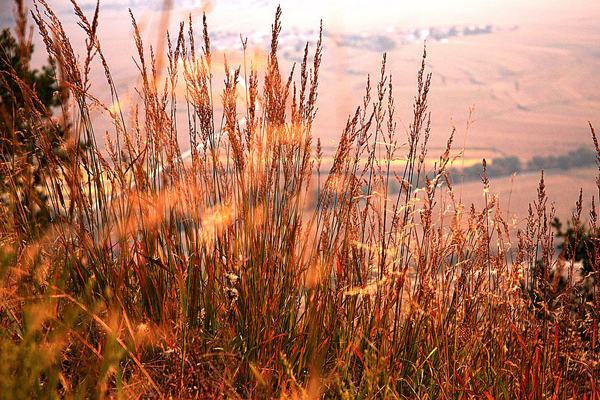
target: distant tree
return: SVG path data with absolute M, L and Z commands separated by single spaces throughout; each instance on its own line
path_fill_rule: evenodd
M 596 158 L 596 154 L 593 150 L 588 148 L 583 147 L 576 150 L 571 151 L 567 154 L 567 158 L 569 161 L 569 168 L 576 168 L 590 166 L 595 164 Z
M 49 224 L 50 218 L 46 193 L 44 173 L 48 168 L 49 154 L 57 154 L 64 131 L 51 120 L 52 108 L 62 105 L 62 96 L 58 95 L 59 88 L 51 65 L 46 65 L 40 70 L 30 68 L 33 46 L 27 36 L 26 19 L 26 11 L 22 5 L 18 5 L 16 39 L 9 29 L 4 29 L 0 35 L 0 216 L 4 225 L 17 235 L 35 236 Z
M 527 163 L 527 169 L 531 171 L 535 171 L 555 169 L 566 170 L 594 165 L 596 157 L 596 153 L 590 149 L 583 147 L 576 150 L 570 151 L 566 154 L 561 156 L 557 156 L 551 155 L 547 157 L 535 156 Z
M 514 155 L 501 158 L 494 158 L 491 163 L 487 165 L 487 169 L 486 174 L 488 178 L 500 177 L 505 176 L 509 176 L 515 173 L 521 172 L 522 168 L 520 159 Z M 482 166 L 479 163 L 470 167 L 466 167 L 462 172 L 464 181 L 468 181 L 479 180 L 483 172 Z
M 487 172 L 489 177 L 509 176 L 515 173 L 521 172 L 521 162 L 519 158 L 515 156 L 508 156 L 501 158 L 494 158 L 490 166 L 488 166 L 488 170 Z

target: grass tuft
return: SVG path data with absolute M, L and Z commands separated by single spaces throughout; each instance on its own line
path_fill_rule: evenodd
M 36 144 L 36 161 L 46 163 L 39 184 L 47 201 L 50 224 L 45 230 L 22 229 L 32 225 L 34 214 L 18 202 L 30 158 L 3 151 L 1 212 L 0 393 L 6 396 L 230 397 L 555 398 L 598 398 L 600 342 L 598 338 L 600 295 L 597 286 L 600 261 L 596 207 L 593 201 L 589 223 L 593 238 L 585 243 L 593 272 L 588 276 L 577 276 L 573 246 L 556 255 L 553 226 L 554 209 L 546 195 L 543 173 L 523 229 L 515 230 L 504 218 L 498 197 L 491 192 L 485 159 L 481 176 L 485 205 L 481 209 L 461 203 L 453 178 L 454 148 L 454 131 L 450 132 L 446 148 L 434 164 L 426 162 L 431 131 L 428 104 L 431 76 L 427 71 L 425 50 L 417 77 L 412 121 L 404 137 L 397 131 L 392 79 L 384 53 L 378 80 L 367 79 L 364 100 L 349 117 L 331 161 L 325 161 L 320 139 L 313 147 L 313 124 L 317 110 L 319 72 L 323 51 L 322 28 L 311 58 L 308 43 L 299 71 L 281 72 L 277 54 L 282 9 L 277 8 L 264 78 L 252 65 L 231 68 L 225 60 L 223 93 L 214 92 L 215 54 L 211 49 L 206 15 L 197 40 L 191 15 L 160 56 L 145 46 L 131 11 L 140 80 L 137 103 L 126 113 L 97 36 L 98 5 L 90 21 L 74 0 L 73 9 L 86 36 L 86 60 L 79 62 L 59 19 L 45 0 L 35 0 L 32 14 L 53 64 L 64 102 L 56 117 L 42 107 L 36 91 L 15 72 L 3 72 L 1 83 L 16 82 L 26 99 L 23 113 Z M 95 57 L 100 60 L 114 105 L 104 105 L 93 96 L 89 76 Z M 113 126 L 102 151 L 91 114 L 100 108 Z M 18 150 L 15 133 L 2 124 L 4 140 Z M 581 199 L 573 218 L 574 233 L 583 225 Z M 592 280 L 593 294 L 582 300 L 581 292 Z M 178 108 L 187 111 L 187 125 L 178 120 Z M 569 271 L 566 283 L 558 285 L 562 271 Z M 600 160 L 596 135 L 590 123 L 593 140 Z M 19 30 L 25 32 L 26 18 L 20 18 Z

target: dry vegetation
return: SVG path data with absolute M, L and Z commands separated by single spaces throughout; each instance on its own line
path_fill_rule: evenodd
M 481 181 L 486 205 L 481 209 L 464 205 L 450 173 L 453 131 L 436 165 L 425 163 L 430 132 L 428 98 L 431 76 L 426 73 L 425 54 L 418 75 L 413 120 L 406 135 L 396 128 L 392 76 L 387 72 L 385 56 L 373 88 L 368 79 L 363 102 L 348 119 L 329 171 L 323 171 L 321 143 L 313 144 L 312 127 L 316 109 L 322 48 L 320 39 L 310 62 L 308 45 L 299 72 L 282 75 L 277 58 L 280 10 L 276 15 L 265 77 L 260 77 L 251 66 L 225 70 L 224 92 L 213 94 L 213 64 L 206 18 L 199 44 L 190 18 L 170 40 L 163 60 L 143 45 L 132 14 L 140 76 L 139 103 L 126 112 L 101 104 L 90 92 L 88 76 L 94 59 L 100 59 L 114 102 L 119 98 L 97 36 L 98 12 L 89 20 L 73 0 L 80 25 L 87 35 L 87 57 L 80 63 L 57 17 L 43 0 L 37 0 L 32 14 L 56 69 L 65 102 L 54 118 L 27 84 L 13 73 L 2 78 L 16 80 L 27 101 L 19 111 L 36 139 L 34 158 L 19 153 L 14 132 L 2 132 L 2 139 L 16 151 L 2 154 L 3 186 L 1 229 L 2 281 L 0 307 L 0 397 L 168 397 L 276 397 L 509 398 L 599 398 L 600 364 L 599 316 L 600 292 L 582 296 L 582 286 L 599 280 L 600 246 L 595 236 L 586 248 L 593 267 L 593 276 L 582 277 L 575 266 L 573 249 L 566 248 L 557 258 L 552 227 L 553 209 L 545 193 L 543 174 L 523 230 L 512 233 L 499 208 L 500 199 L 489 191 L 484 160 Z M 43 201 L 20 202 L 38 193 L 24 180 L 31 162 L 47 164 L 40 182 L 52 223 L 42 230 L 34 220 L 33 208 L 45 207 Z M 99 151 L 91 115 L 100 108 L 111 119 L 114 129 L 107 137 L 106 152 Z M 587 223 L 597 233 L 597 211 L 593 203 L 586 223 L 580 200 L 571 224 L 578 228 Z M 177 138 L 182 131 L 189 135 L 190 157 L 183 157 Z M 183 126 L 175 118 L 177 107 L 188 109 L 188 124 Z M 186 98 L 176 98 L 176 86 L 184 85 Z M 162 62 L 168 71 L 165 80 L 157 79 Z M 215 112 L 215 103 L 222 101 L 223 116 Z M 26 34 L 20 36 L 22 46 L 28 46 Z M 24 33 L 25 18 L 17 18 Z M 59 152 L 52 146 L 60 138 Z

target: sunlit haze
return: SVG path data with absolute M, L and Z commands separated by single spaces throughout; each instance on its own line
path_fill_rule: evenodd
M 399 126 L 406 130 L 410 122 L 416 77 L 425 42 L 428 50 L 428 70 L 433 74 L 430 104 L 432 115 L 431 153 L 443 147 L 454 123 L 457 129 L 457 142 L 466 145 L 466 158 L 469 164 L 504 156 L 518 156 L 524 164 L 534 156 L 562 155 L 591 144 L 587 121 L 600 120 L 600 83 L 597 78 L 600 67 L 600 2 L 588 0 L 578 2 L 530 0 L 476 1 L 309 1 L 281 1 L 283 30 L 280 42 L 280 60 L 285 69 L 300 61 L 304 44 L 309 41 L 314 49 L 321 19 L 325 31 L 323 65 L 314 134 L 328 142 L 337 140 L 349 115 L 360 102 L 367 75 L 377 76 L 383 52 L 388 53 L 388 69 L 393 75 Z M 186 1 L 108 0 L 100 2 L 99 36 L 118 87 L 126 102 L 136 98 L 133 88 L 139 81 L 135 65 L 131 23 L 127 8 L 131 9 L 141 29 L 144 40 L 158 49 L 164 48 L 165 36 L 160 25 L 167 23 L 172 36 L 177 32 L 179 21 L 192 17 L 199 26 L 203 11 L 207 14 L 213 49 L 220 59 L 226 54 L 232 66 L 242 65 L 240 34 L 248 39 L 247 57 L 261 72 L 268 47 L 271 26 L 277 2 L 268 0 Z M 61 18 L 79 51 L 83 55 L 83 34 L 77 26 L 70 1 L 48 1 Z M 569 215 L 573 198 L 564 198 L 560 185 L 551 183 L 563 173 L 558 171 L 549 180 L 549 189 L 556 197 L 560 214 Z M 93 90 L 100 99 L 110 102 L 101 67 L 93 71 Z M 2 0 L 1 27 L 12 25 L 12 3 Z M 587 190 L 593 190 L 592 169 L 575 173 Z M 533 193 L 537 178 L 525 174 L 514 181 Z M 85 13 L 93 13 L 95 0 L 79 1 Z M 473 123 L 465 137 L 467 115 L 474 105 Z M 497 190 L 501 192 L 509 190 L 507 177 L 499 179 Z M 33 57 L 39 64 L 46 56 L 38 50 Z M 37 49 L 43 48 L 40 38 L 34 34 Z M 526 204 L 517 204 L 518 211 L 525 211 Z

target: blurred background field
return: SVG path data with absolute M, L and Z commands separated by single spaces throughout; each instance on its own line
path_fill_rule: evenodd
M 367 75 L 377 76 L 383 51 L 388 53 L 388 66 L 393 76 L 400 129 L 407 129 L 412 113 L 413 90 L 416 71 L 425 41 L 428 49 L 428 65 L 433 76 L 429 101 L 432 114 L 431 150 L 442 149 L 454 123 L 457 128 L 457 143 L 466 147 L 466 163 L 473 164 L 508 156 L 517 156 L 524 165 L 534 157 L 560 156 L 584 146 L 591 147 L 587 122 L 600 119 L 600 23 L 600 3 L 593 0 L 579 1 L 575 7 L 570 1 L 453 1 L 429 0 L 416 2 L 400 1 L 380 1 L 366 2 L 354 1 L 282 1 L 284 31 L 280 39 L 280 60 L 283 70 L 300 61 L 305 41 L 316 42 L 319 20 L 323 19 L 325 33 L 319 109 L 314 125 L 315 136 L 331 147 L 339 137 L 352 110 L 361 100 Z M 241 36 L 248 39 L 247 58 L 262 74 L 270 38 L 270 25 L 277 2 L 266 0 L 183 1 L 141 0 L 107 0 L 100 2 L 100 19 L 98 33 L 123 103 L 122 109 L 140 100 L 132 89 L 140 81 L 132 58 L 135 53 L 128 8 L 132 8 L 138 21 L 143 39 L 160 53 L 165 47 L 165 29 L 176 32 L 179 21 L 207 12 L 216 64 L 222 64 L 222 54 L 227 55 L 231 68 L 242 64 Z M 573 199 L 559 182 L 566 183 L 576 191 L 580 185 L 589 196 L 594 190 L 593 177 L 586 168 L 566 171 L 548 170 L 548 188 L 557 206 L 557 215 L 564 219 L 573 212 Z M 50 1 L 83 58 L 84 39 L 68 0 Z M 110 97 L 101 68 L 95 68 L 91 74 L 92 93 L 109 105 Z M 514 181 L 524 198 L 535 193 L 535 179 L 518 173 Z M 0 28 L 12 26 L 12 6 L 9 0 L 1 0 Z M 105 131 L 111 128 L 99 112 L 94 116 L 101 148 Z M 527 204 L 518 194 L 510 201 L 514 210 L 527 210 Z M 481 188 L 470 184 L 463 188 L 470 198 L 479 199 Z M 492 178 L 493 186 L 503 187 L 510 184 L 507 176 Z M 84 11 L 92 12 L 96 2 L 89 0 L 80 3 Z M 473 121 L 465 138 L 469 109 L 474 106 Z M 44 61 L 44 51 L 36 51 L 34 55 L 34 65 Z M 216 68 L 217 87 L 222 81 L 221 68 Z M 37 49 L 43 46 L 38 34 L 33 36 Z M 185 110 L 180 109 L 180 119 L 186 121 Z M 187 146 L 185 137 L 180 137 L 183 149 Z

